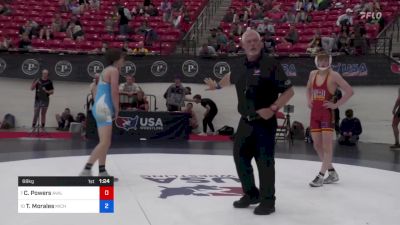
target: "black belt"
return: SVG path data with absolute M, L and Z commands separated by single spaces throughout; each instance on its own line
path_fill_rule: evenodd
M 261 119 L 263 118 L 258 114 L 254 114 L 256 115 L 251 115 L 243 116 L 243 119 L 249 122 L 250 122 Z

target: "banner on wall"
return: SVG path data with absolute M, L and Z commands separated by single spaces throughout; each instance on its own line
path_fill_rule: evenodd
M 124 65 L 121 70 L 121 76 L 129 74 L 136 76 L 136 80 L 140 83 L 149 82 L 172 82 L 175 76 L 180 75 L 183 82 L 192 83 L 203 83 L 204 78 L 209 77 L 217 80 L 222 78 L 227 72 L 240 73 L 244 70 L 244 56 L 209 59 L 195 57 L 175 56 L 147 56 L 143 57 L 128 56 Z M 16 78 L 31 79 L 39 77 L 42 69 L 48 69 L 52 80 L 56 80 L 86 82 L 91 82 L 95 74 L 100 73 L 106 66 L 102 55 L 62 55 L 43 53 L 23 53 L 25 54 L 2 52 L 0 55 L 0 77 L 11 77 Z M 373 56 L 342 56 L 334 57 L 332 68 L 339 73 L 352 84 L 358 85 L 396 84 L 400 84 L 399 78 L 397 74 L 398 70 L 394 70 L 393 62 L 388 57 L 375 55 Z M 308 79 L 310 71 L 315 70 L 314 58 L 310 57 L 295 58 L 283 57 L 278 59 L 287 76 L 291 78 L 294 84 L 299 85 L 305 85 Z

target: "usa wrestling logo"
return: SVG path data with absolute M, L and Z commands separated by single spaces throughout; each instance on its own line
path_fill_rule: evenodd
M 117 127 L 125 130 L 128 131 L 134 129 L 132 130 L 137 130 L 138 120 L 139 122 L 139 116 L 134 116 L 136 117 L 117 117 L 115 123 Z
M 232 196 L 239 196 L 243 195 L 242 189 L 239 184 L 240 184 L 240 180 L 236 177 L 232 175 L 142 175 L 141 177 L 145 179 L 156 183 L 158 190 L 160 190 L 159 198 L 164 199 L 175 196 L 190 196 L 203 197 L 207 196 L 211 197 Z

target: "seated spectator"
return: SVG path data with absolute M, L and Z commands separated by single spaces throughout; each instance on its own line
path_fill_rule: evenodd
M 138 43 L 138 47 L 134 49 L 132 53 L 135 55 L 145 55 L 149 54 L 149 50 L 148 49 L 144 47 L 144 42 L 142 41 Z
M 268 53 L 272 53 L 275 52 L 276 41 L 275 40 L 271 35 L 272 34 L 266 33 L 263 38 L 264 48 L 264 52 Z
M 365 25 L 361 20 L 359 23 L 354 26 L 354 46 L 357 53 L 358 54 L 366 54 L 368 50 L 367 36 L 366 38 L 367 33 L 366 30 Z
M 231 8 L 229 12 L 225 15 L 222 21 L 226 23 L 232 23 L 235 21 L 233 21 L 236 14 L 236 12 L 235 8 Z
M 353 10 L 349 8 L 347 8 L 346 11 L 346 13 L 338 17 L 337 23 L 336 21 L 337 26 L 352 25 L 353 25 Z
M 130 11 L 125 7 L 122 5 L 117 5 L 116 8 L 117 8 L 119 21 L 118 23 L 119 25 L 119 29 L 120 35 L 128 35 L 130 32 L 129 25 L 128 27 L 129 22 L 132 18 Z
M 320 31 L 317 31 L 312 41 L 308 44 L 307 53 L 315 54 L 321 51 L 322 49 L 322 42 L 321 40 Z
M 58 14 L 52 19 L 51 30 L 53 33 L 56 32 L 61 32 L 63 30 L 64 26 L 64 20 L 63 22 L 62 18 L 60 14 Z
M 1 4 L 0 2 L 0 15 L 2 15 L 7 16 L 11 14 L 11 10 L 10 7 L 4 4 Z
M 12 39 L 7 35 L 5 36 L 4 36 L 2 41 L 0 43 L 0 49 L 3 50 L 7 50 L 12 47 Z
M 134 100 L 132 104 L 132 108 L 133 108 L 140 111 L 149 111 L 149 104 L 145 97 L 144 92 L 140 90 L 140 91 L 137 92 L 137 96 Z
M 23 34 L 19 43 L 19 48 L 24 50 L 28 50 L 32 49 L 31 40 L 29 38 L 28 34 L 24 33 L 26 34 Z
M 321 41 L 322 47 L 325 52 L 330 53 L 334 51 L 337 51 L 338 47 L 337 48 L 338 38 L 335 32 L 334 32 L 329 36 L 321 37 Z
M 300 12 L 302 8 L 303 10 L 304 8 L 304 4 L 302 0 L 297 0 L 294 6 L 294 10 L 297 12 Z
M 139 85 L 135 82 L 135 77 L 130 75 L 126 75 L 128 76 L 125 76 L 126 82 L 119 85 L 120 100 L 121 110 L 126 110 L 133 107 L 132 104 L 135 100 L 137 96 L 137 93 L 142 90 Z
M 341 52 L 348 53 L 350 48 L 350 40 L 351 42 L 349 35 L 345 32 L 343 31 L 339 33 L 338 40 L 338 51 Z
M 296 14 L 295 21 L 297 23 L 301 22 L 302 23 L 310 23 L 312 20 L 312 16 L 304 10 L 304 8 L 300 9 Z
M 128 46 L 129 42 L 128 41 L 124 41 L 122 49 L 122 51 L 128 54 L 132 54 L 133 53 L 132 49 Z
M 132 8 L 131 12 L 130 12 L 132 17 L 135 16 L 142 16 L 146 13 L 145 12 L 143 4 L 138 3 L 137 5 Z
M 217 35 L 217 47 L 216 51 L 218 51 L 220 47 L 221 48 L 225 48 L 227 44 L 228 40 L 227 36 L 225 34 L 222 29 L 223 28 L 218 28 Z
M 262 36 L 268 32 L 272 34 L 276 33 L 275 32 L 274 27 L 271 22 L 271 20 L 267 17 L 265 17 L 263 21 L 263 23 L 258 24 L 258 25 L 256 29 L 257 32 Z
M 89 0 L 80 0 L 78 1 L 79 5 L 80 13 L 83 13 L 85 10 L 86 9 L 89 7 Z
M 217 56 L 216 50 L 212 46 L 208 46 L 208 44 L 206 43 L 204 44 L 203 44 L 199 51 L 199 56 L 204 57 L 212 57 Z
M 21 27 L 20 26 L 19 33 L 20 35 L 27 34 L 30 40 L 32 37 L 32 36 L 37 34 L 36 28 L 37 29 L 39 25 L 34 21 L 30 19 Z
M 43 27 L 43 25 L 39 27 L 39 38 L 42 39 L 48 40 L 53 39 L 53 36 L 51 26 L 46 26 L 44 25 Z
M 355 117 L 353 117 L 353 110 L 349 109 L 345 112 L 346 117 L 342 121 L 340 125 L 340 136 L 338 142 L 342 145 L 347 145 L 351 146 L 356 145 L 359 139 L 359 136 L 362 132 L 362 127 L 359 119 Z
M 226 46 L 226 51 L 224 52 L 227 52 L 229 54 L 233 53 L 237 53 L 237 44 L 235 42 L 234 37 L 233 35 L 229 35 L 228 40 L 228 42 Z
M 296 16 L 295 15 L 292 11 L 288 11 L 290 12 L 286 12 L 282 18 L 281 21 L 283 23 L 295 23 Z
M 179 11 L 183 8 L 182 7 L 186 6 L 184 4 L 184 0 L 173 0 L 171 4 L 173 10 L 178 11 Z
M 165 22 L 169 22 L 171 21 L 172 11 L 172 7 L 171 2 L 167 1 L 169 0 L 164 0 L 161 2 L 160 9 L 160 10 L 163 15 L 163 21 Z
M 94 10 L 98 11 L 100 8 L 100 0 L 89 0 L 89 4 L 91 9 Z
M 157 35 L 153 28 L 149 25 L 147 20 L 145 20 L 141 26 L 137 29 L 137 33 L 144 35 L 144 41 L 145 45 L 152 45 L 153 41 L 155 41 L 157 39 Z
M 151 17 L 157 16 L 159 15 L 159 11 L 158 10 L 154 5 L 154 4 L 151 3 L 148 8 L 149 9 L 145 10 L 145 14 L 148 16 L 153 16 Z
M 60 115 L 61 114 L 56 114 L 56 118 L 58 125 L 57 131 L 58 130 L 69 130 L 70 126 L 71 123 L 74 122 L 73 116 L 72 116 L 69 108 L 65 108 L 64 112 Z
M 236 22 L 232 24 L 230 29 L 229 33 L 235 36 L 241 36 L 243 33 L 243 27 L 238 23 Z
M 194 129 L 197 129 L 199 127 L 197 118 L 195 112 L 193 110 L 193 104 L 191 103 L 187 103 L 186 106 L 185 110 L 182 112 L 189 113 L 190 115 L 189 124 L 191 132 L 192 133 Z
M 315 11 L 318 7 L 318 5 L 317 0 L 308 0 L 306 4 L 304 5 L 305 11 L 309 13 L 310 12 L 311 12 Z
M 294 44 L 298 42 L 299 36 L 296 28 L 294 27 L 296 26 L 291 25 L 289 31 L 286 36 L 281 40 L 285 43 L 291 42 L 289 43 Z
M 211 30 L 210 28 L 211 35 L 208 37 L 207 42 L 208 46 L 210 46 L 214 48 L 216 50 L 218 48 L 217 41 L 218 40 L 217 35 L 217 30 L 216 28 L 212 28 Z
M 102 45 L 101 49 L 99 50 L 101 53 L 105 53 L 107 51 L 108 47 L 108 43 L 107 42 L 103 42 Z
M 80 40 L 84 39 L 84 33 L 82 29 L 82 27 L 80 21 L 79 22 L 78 20 L 73 23 L 70 23 L 68 28 L 67 29 L 67 36 L 72 39 L 75 40 Z
M 104 24 L 105 26 L 105 31 L 109 34 L 111 35 L 114 34 L 114 22 L 111 17 L 107 17 Z
M 186 93 L 186 89 L 182 85 L 180 77 L 176 76 L 174 82 L 166 91 L 163 96 L 166 100 L 166 102 L 167 110 L 171 112 L 176 111 L 181 111 L 181 107 L 184 106 L 185 97 Z

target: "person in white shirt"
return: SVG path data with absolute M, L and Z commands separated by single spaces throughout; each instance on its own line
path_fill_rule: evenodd
M 336 21 L 337 26 L 348 25 L 353 25 L 353 10 L 349 8 L 347 10 L 346 8 L 346 13 L 338 17 L 337 23 Z

